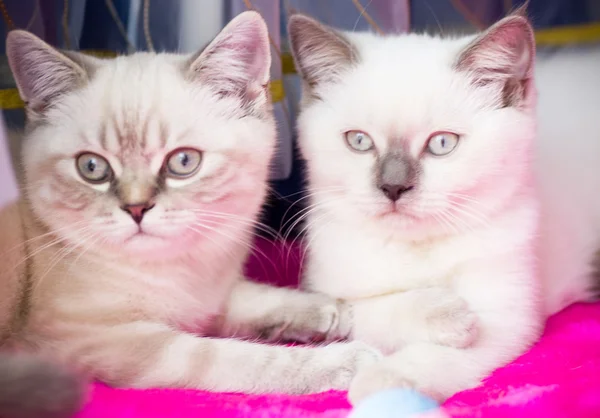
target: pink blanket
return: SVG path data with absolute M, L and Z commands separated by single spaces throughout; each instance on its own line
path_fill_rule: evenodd
M 444 410 L 450 417 L 545 418 L 600 418 L 600 308 L 600 304 L 574 306 L 550 319 L 542 340 L 527 353 L 512 363 L 498 370 L 479 387 L 457 394 L 443 405 Z M 97 383 L 93 388 L 90 402 L 78 418 L 163 418 L 174 417 L 231 418 L 235 417 L 282 418 L 338 418 L 347 417 L 350 410 L 344 393 L 334 392 L 298 397 L 278 395 L 256 396 L 237 394 L 218 394 L 188 390 L 116 390 Z M 253 258 L 248 267 L 250 277 L 280 285 L 294 285 L 298 276 L 299 256 L 297 252 L 289 253 L 263 241 L 260 247 L 264 255 Z

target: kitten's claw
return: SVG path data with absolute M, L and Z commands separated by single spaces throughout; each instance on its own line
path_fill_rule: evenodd
M 455 295 L 449 293 L 445 293 L 436 306 L 431 309 L 426 318 L 431 341 L 438 344 L 448 346 L 459 348 L 465 348 L 470 346 L 476 341 L 478 334 L 478 316 L 470 310 L 466 302 L 461 298 Z

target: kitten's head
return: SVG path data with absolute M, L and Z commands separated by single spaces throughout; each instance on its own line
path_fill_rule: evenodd
M 289 32 L 297 67 L 304 80 L 303 110 L 299 120 L 300 148 L 307 163 L 310 188 L 316 202 L 338 218 L 344 217 L 358 223 L 365 221 L 408 236 L 424 237 L 443 231 L 449 232 L 483 221 L 528 179 L 528 157 L 535 130 L 534 115 L 536 96 L 533 80 L 533 67 L 535 51 L 532 28 L 525 17 L 518 15 L 508 17 L 477 37 L 450 39 L 420 35 L 405 35 L 382 37 L 371 34 L 341 33 L 298 14 L 290 20 Z
M 193 56 L 141 53 L 109 60 L 101 60 L 75 53 L 58 51 L 27 32 L 13 31 L 7 38 L 7 54 L 21 95 L 27 105 L 29 129 L 23 154 L 27 193 L 35 215 L 71 245 L 151 258 L 181 255 L 198 248 L 196 244 L 209 243 L 227 249 L 226 241 L 247 239 L 266 193 L 269 165 L 277 137 L 267 91 L 270 67 L 270 58 L 267 28 L 258 13 L 246 12 L 234 19 L 204 50 Z

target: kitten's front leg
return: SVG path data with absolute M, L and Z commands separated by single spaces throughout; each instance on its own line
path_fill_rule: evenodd
M 378 391 L 394 387 L 408 387 L 421 391 L 441 402 L 459 391 L 473 387 L 496 368 L 504 365 L 523 353 L 539 336 L 543 328 L 543 318 L 538 303 L 538 285 L 532 265 L 523 262 L 522 253 L 508 255 L 497 260 L 484 260 L 465 267 L 461 276 L 456 278 L 454 288 L 458 295 L 462 296 L 477 315 L 479 331 L 478 339 L 468 348 L 457 348 L 426 342 L 410 344 L 376 364 L 361 370 L 353 382 L 349 394 L 351 401 L 355 403 Z
M 469 308 L 466 302 L 460 297 L 449 289 L 438 287 L 431 287 L 401 292 L 360 300 L 356 300 L 351 303 L 353 321 L 352 332 L 352 338 L 367 342 L 387 352 L 393 352 L 408 344 L 418 342 L 429 342 L 461 348 L 471 345 L 477 337 L 477 317 Z
M 347 338 L 350 331 L 350 313 L 345 303 L 331 298 L 325 295 L 286 288 L 279 288 L 242 280 L 237 283 L 232 292 L 228 305 L 227 313 L 221 335 L 252 338 L 259 337 L 271 342 L 282 341 L 296 341 L 305 343 L 319 341 L 329 341 Z
M 87 369 L 96 378 L 114 386 L 143 388 L 162 387 L 191 388 L 216 391 L 259 393 L 282 393 L 299 394 L 319 392 L 333 389 L 346 390 L 358 370 L 379 360 L 379 354 L 362 343 L 335 343 L 322 347 L 289 347 L 261 344 L 231 339 L 200 337 L 178 331 L 164 324 L 146 321 L 139 321 L 115 324 L 81 323 L 72 320 L 59 325 L 61 336 L 51 343 L 51 348 L 63 357 Z

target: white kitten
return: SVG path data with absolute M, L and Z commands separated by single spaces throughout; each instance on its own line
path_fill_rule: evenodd
M 349 395 L 354 402 L 377 390 L 392 386 L 411 386 L 441 400 L 458 391 L 477 385 L 488 373 L 524 352 L 540 335 L 546 315 L 590 296 L 593 255 L 599 247 L 600 225 L 599 172 L 600 136 L 591 126 L 553 112 L 536 149 L 536 89 L 534 85 L 535 48 L 532 28 L 525 17 L 513 14 L 479 36 L 451 39 L 423 35 L 381 36 L 365 33 L 343 34 L 301 15 L 291 18 L 289 30 L 298 69 L 305 80 L 304 108 L 299 119 L 300 147 L 307 164 L 311 199 L 314 206 L 309 218 L 309 255 L 305 286 L 352 302 L 354 317 L 352 336 L 385 350 L 390 356 L 357 376 Z M 590 88 L 586 94 L 595 106 L 576 117 L 583 118 L 598 110 L 598 90 Z M 557 102 L 571 92 L 568 84 L 558 85 L 548 100 Z M 541 202 L 538 198 L 533 160 L 538 157 Z M 593 183 L 584 178 L 593 173 Z
M 0 345 L 17 342 L 44 351 L 90 372 L 93 377 L 117 386 L 154 387 L 184 387 L 223 391 L 303 393 L 347 388 L 358 367 L 378 359 L 378 354 L 361 343 L 333 344 L 318 348 L 277 346 L 217 337 L 288 339 L 337 338 L 344 327 L 337 302 L 325 296 L 261 285 L 245 280 L 242 269 L 266 191 L 270 160 L 275 147 L 276 132 L 267 90 L 271 65 L 266 25 L 256 12 L 247 12 L 234 19 L 207 48 L 193 56 L 141 53 L 109 60 L 94 59 L 77 53 L 58 51 L 24 30 L 8 34 L 7 53 L 22 98 L 27 103 L 28 131 L 23 147 L 24 187 L 26 194 L 20 203 L 0 210 Z

